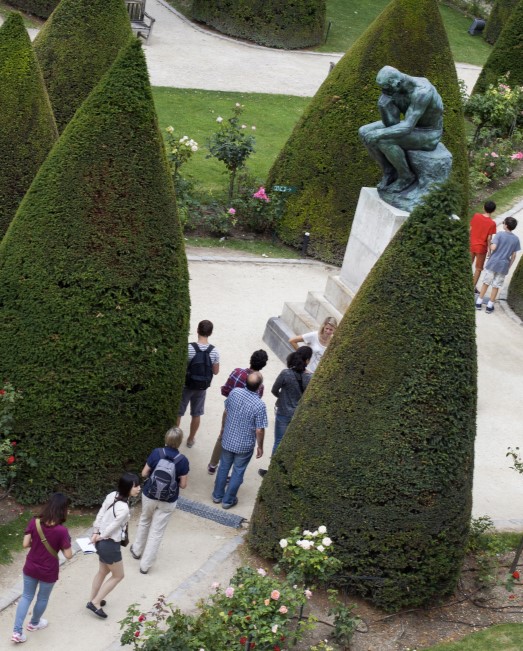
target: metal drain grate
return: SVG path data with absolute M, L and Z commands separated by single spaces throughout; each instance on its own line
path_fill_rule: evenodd
M 218 509 L 180 496 L 177 503 L 177 508 L 197 516 L 214 521 L 220 524 L 234 528 L 240 528 L 246 518 L 222 509 Z

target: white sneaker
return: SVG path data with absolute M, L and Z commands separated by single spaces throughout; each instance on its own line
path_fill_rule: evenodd
M 35 631 L 43 629 L 47 627 L 48 626 L 48 622 L 45 618 L 41 618 L 36 626 L 30 623 L 28 623 L 26 627 L 28 631 Z
M 13 632 L 12 636 L 11 641 L 15 643 L 22 643 L 26 641 L 27 637 L 22 633 Z

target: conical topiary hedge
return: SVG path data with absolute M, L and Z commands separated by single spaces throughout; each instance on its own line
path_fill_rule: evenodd
M 493 6 L 486 23 L 484 37 L 487 42 L 493 45 L 498 38 L 503 28 L 510 17 L 514 8 L 520 0 L 496 0 Z
M 124 469 L 141 469 L 150 450 L 162 442 L 166 428 L 174 423 L 185 373 L 189 305 L 187 264 L 176 211 L 173 187 L 158 126 L 143 53 L 137 40 L 131 41 L 68 126 L 39 171 L 0 247 L 0 375 L 25 393 L 17 408 L 17 448 L 36 463 L 35 468 L 24 464 L 22 476 L 17 479 L 18 497 L 26 503 L 39 503 L 54 489 L 64 490 L 79 504 L 97 504 Z
M 509 305 L 520 318 L 523 319 L 523 264 L 520 259 L 511 279 L 508 291 L 508 296 L 507 298 Z
M 509 85 L 523 85 L 523 0 L 519 0 L 519 2 L 512 12 L 495 44 L 485 65 L 482 70 L 474 87 L 473 93 L 484 93 L 490 84 L 496 84 L 500 76 L 509 73 Z
M 205 23 L 226 34 L 258 43 L 265 46 L 289 49 L 303 48 L 317 45 L 323 41 L 326 11 L 326 0 L 258 0 L 193 0 L 191 9 L 192 17 L 197 21 Z
M 123 0 L 62 0 L 45 24 L 34 41 L 34 48 L 44 76 L 59 131 L 63 130 L 76 111 L 114 61 L 120 50 L 132 36 L 129 17 Z
M 58 136 L 56 126 L 40 69 L 32 49 L 31 43 L 20 14 L 11 13 L 0 28 L 0 241 L 7 229 L 23 197 L 40 166 L 45 159 Z
M 460 571 L 470 518 L 476 407 L 476 346 L 467 230 L 462 222 L 449 218 L 456 206 L 454 191 L 446 187 L 431 194 L 425 203 L 416 208 L 372 270 L 348 310 L 302 400 L 263 481 L 251 521 L 250 544 L 265 557 L 278 556 L 278 541 L 296 526 L 309 529 L 326 524 L 344 568 L 336 580 L 389 610 L 422 605 L 453 591 Z
M 274 164 L 269 174 L 268 186 L 279 185 L 295 186 L 299 191 L 288 198 L 286 211 L 277 231 L 282 241 L 300 248 L 304 231 L 311 232 L 309 253 L 326 261 L 340 263 L 344 254 L 361 187 L 377 185 L 382 173 L 358 138 L 358 127 L 379 119 L 377 104 L 380 91 L 375 81 L 377 72 L 385 65 L 391 65 L 408 74 L 427 77 L 441 94 L 445 105 L 443 141 L 454 156 L 453 175 L 465 189 L 468 183 L 466 143 L 463 117 L 455 67 L 436 0 L 393 0 L 334 68 L 312 100 Z

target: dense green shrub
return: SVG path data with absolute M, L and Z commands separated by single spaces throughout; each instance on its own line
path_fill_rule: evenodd
M 523 0 L 519 0 L 518 4 L 513 10 L 494 46 L 485 65 L 482 70 L 473 90 L 473 93 L 484 93 L 489 85 L 497 82 L 498 78 L 508 73 L 508 82 L 511 86 L 518 85 L 523 85 Z
M 476 407 L 476 346 L 467 230 L 463 222 L 449 217 L 456 208 L 455 192 L 447 186 L 433 193 L 412 214 L 373 268 L 345 315 L 292 420 L 261 487 L 251 522 L 250 544 L 264 556 L 277 556 L 278 542 L 290 528 L 316 520 L 326 524 L 344 567 L 336 582 L 357 591 L 386 609 L 423 605 L 453 591 L 460 571 L 470 518 Z
M 45 19 L 49 17 L 59 3 L 59 0 L 10 0 L 8 4 L 25 12 Z
M 96 504 L 124 468 L 140 469 L 150 449 L 162 442 L 166 428 L 174 422 L 184 378 L 189 307 L 187 267 L 172 182 L 158 126 L 145 61 L 139 42 L 132 40 L 71 121 L 36 176 L 0 247 L 0 375 L 24 391 L 17 414 L 17 437 L 19 447 L 39 461 L 37 468 L 24 475 L 17 485 L 21 501 L 33 503 L 43 500 L 51 489 L 63 489 L 80 504 Z
M 508 301 L 509 305 L 520 318 L 523 319 L 523 264 L 520 259 L 511 279 L 508 291 Z
M 3 236 L 32 180 L 58 136 L 56 126 L 40 69 L 37 62 L 21 16 L 17 13 L 11 13 L 0 29 L 0 241 Z
M 288 199 L 286 213 L 278 230 L 282 241 L 300 248 L 304 230 L 311 232 L 309 251 L 313 255 L 329 262 L 342 262 L 360 191 L 363 186 L 375 186 L 382 173 L 358 138 L 358 127 L 379 119 L 377 103 L 380 92 L 375 80 L 377 72 L 385 65 L 391 65 L 408 74 L 427 77 L 441 94 L 445 105 L 443 141 L 454 156 L 453 174 L 465 188 L 467 181 L 467 160 L 463 118 L 456 72 L 436 0 L 393 0 L 335 67 L 314 97 L 271 169 L 267 186 L 269 190 L 273 184 L 295 186 L 300 190 Z
M 485 40 L 492 45 L 496 42 L 503 28 L 510 17 L 514 8 L 520 0 L 496 0 L 486 23 L 484 34 Z
M 59 131 L 63 130 L 78 108 L 114 61 L 120 49 L 132 36 L 129 17 L 123 0 L 62 0 L 35 39 L 34 46 L 44 77 Z
M 316 45 L 323 41 L 326 7 L 326 0 L 193 0 L 192 15 L 195 20 L 205 23 L 226 34 L 252 41 L 266 46 L 289 49 L 303 48 Z

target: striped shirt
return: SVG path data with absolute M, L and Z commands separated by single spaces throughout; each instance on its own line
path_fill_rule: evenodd
M 261 400 L 257 393 L 253 392 L 246 388 L 234 388 L 225 401 L 225 409 L 227 413 L 222 440 L 223 449 L 235 453 L 245 453 L 253 450 L 256 444 L 256 429 L 268 427 L 268 421 L 265 403 Z

